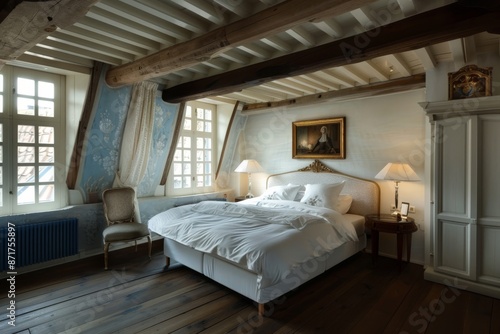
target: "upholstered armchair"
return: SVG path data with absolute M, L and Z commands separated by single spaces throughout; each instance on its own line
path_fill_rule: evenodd
M 103 232 L 104 254 L 105 270 L 108 270 L 108 252 L 110 244 L 114 242 L 121 242 L 134 241 L 137 252 L 137 240 L 141 239 L 145 237 L 148 239 L 148 246 L 149 258 L 151 258 L 152 241 L 150 232 L 147 225 L 137 222 L 135 206 L 135 189 L 128 187 L 122 188 L 112 188 L 104 190 L 102 194 L 104 214 L 107 222 L 107 226 Z

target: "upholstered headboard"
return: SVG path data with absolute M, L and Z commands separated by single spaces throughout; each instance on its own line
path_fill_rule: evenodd
M 267 179 L 266 188 L 274 186 L 292 184 L 304 185 L 307 184 L 315 184 L 319 183 L 324 184 L 339 183 L 337 182 L 346 181 L 341 194 L 350 194 L 353 198 L 353 202 L 348 213 L 363 215 L 374 213 L 379 213 L 380 207 L 380 189 L 377 183 L 372 181 L 359 178 L 336 172 L 323 164 L 322 162 L 315 160 L 312 164 L 300 170 L 270 175 Z

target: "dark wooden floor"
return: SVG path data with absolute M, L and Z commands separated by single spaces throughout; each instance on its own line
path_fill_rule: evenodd
M 257 315 L 256 308 L 251 301 L 184 267 L 164 270 L 164 258 L 157 243 L 152 261 L 147 261 L 145 249 L 139 249 L 137 255 L 131 248 L 110 254 L 110 271 L 103 271 L 102 255 L 53 268 L 16 276 L 16 327 L 9 326 L 7 317 L 8 287 L 4 278 L 1 283 L 0 333 L 154 333 L 364 333 L 453 333 L 500 334 L 500 300 L 446 286 L 424 281 L 422 267 L 414 264 L 406 265 L 400 273 L 393 259 L 380 258 L 374 267 L 368 254 L 359 254 L 272 303 L 266 306 L 267 317 L 261 318 Z

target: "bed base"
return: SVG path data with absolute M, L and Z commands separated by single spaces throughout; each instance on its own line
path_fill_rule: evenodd
M 314 278 L 348 258 L 366 248 L 366 235 L 362 234 L 357 242 L 349 242 L 339 247 L 330 253 L 319 258 L 312 259 L 299 267 L 280 282 L 276 284 L 268 286 L 262 286 L 262 281 L 260 276 L 243 268 L 211 254 L 206 254 L 181 244 L 173 240 L 164 238 L 164 253 L 166 257 L 166 267 L 168 268 L 173 260 L 178 262 L 235 291 L 257 303 L 257 311 L 259 315 L 265 316 L 265 304 L 270 302 L 297 288 L 304 283 Z

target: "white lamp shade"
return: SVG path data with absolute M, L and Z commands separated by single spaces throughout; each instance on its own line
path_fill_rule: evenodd
M 248 159 L 250 160 L 243 160 L 235 170 L 235 172 L 239 172 L 256 173 L 261 172 L 264 170 L 263 169 L 257 161 L 252 159 Z
M 403 163 L 389 163 L 374 177 L 377 179 L 389 180 L 398 181 L 418 181 L 420 180 L 418 176 L 410 166 L 409 164 Z

